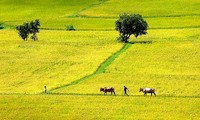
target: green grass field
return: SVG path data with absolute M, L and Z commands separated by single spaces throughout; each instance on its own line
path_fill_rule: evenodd
M 178 98 L 170 97 L 142 97 L 138 96 L 134 97 L 118 96 L 82 95 L 21 95 L 1 95 L 0 103 L 1 103 L 0 109 L 1 111 L 1 119 L 89 119 L 87 120 L 99 119 L 150 119 L 148 120 L 155 119 L 166 119 L 171 120 L 175 119 L 179 120 L 184 119 L 195 119 L 195 120 L 199 119 L 199 100 L 196 98 L 192 98 L 176 97 Z
M 38 0 L 32 1 L 14 0 L 0 0 L 0 22 L 5 28 L 0 30 L 0 116 L 1 120 L 20 119 L 68 119 L 73 120 L 77 119 L 92 120 L 96 119 L 131 120 L 135 119 L 164 120 L 197 120 L 200 116 L 200 54 L 200 1 L 196 0 L 184 0 L 180 1 L 176 0 L 151 0 L 132 0 L 128 1 L 122 0 L 59 0 L 55 1 L 51 0 Z M 118 34 L 115 30 L 115 22 L 120 14 L 124 12 L 133 13 L 140 13 L 149 24 L 148 34 L 135 39 L 133 35 L 130 40 L 131 44 L 125 44 L 115 41 Z M 41 23 L 41 29 L 38 35 L 39 40 L 35 42 L 31 40 L 25 41 L 21 40 L 18 35 L 15 26 L 35 19 L 40 19 Z M 156 89 L 156 97 L 149 95 L 145 97 L 139 91 L 139 87 L 152 87 Z M 106 95 L 100 94 L 99 87 L 111 86 L 115 88 L 116 96 Z M 77 31 L 64 31 L 67 24 L 73 24 Z M 129 88 L 128 96 L 123 96 L 123 85 Z M 43 93 L 44 86 L 47 86 L 48 95 Z

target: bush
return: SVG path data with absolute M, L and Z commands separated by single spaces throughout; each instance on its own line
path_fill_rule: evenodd
M 75 30 L 74 26 L 71 24 L 67 25 L 66 26 L 66 30 L 69 31 Z
M 0 23 L 0 29 L 4 29 L 4 27 L 3 23 Z

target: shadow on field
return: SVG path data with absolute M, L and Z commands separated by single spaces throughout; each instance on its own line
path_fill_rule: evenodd
M 109 94 L 105 95 L 100 93 L 95 94 L 93 93 L 84 94 L 80 93 L 56 93 L 48 92 L 46 93 L 40 93 L 36 94 L 32 93 L 0 93 L 0 97 L 2 95 L 16 95 L 20 96 L 19 95 L 21 96 L 26 95 L 24 96 L 29 95 L 27 96 L 32 95 L 32 96 L 37 95 L 67 95 L 65 96 L 69 95 L 72 96 L 70 95 L 75 96 L 97 96 L 112 97 L 128 97 L 126 98 L 131 97 L 136 97 L 151 98 L 200 98 L 200 96 L 181 96 L 165 95 L 157 95 L 156 97 L 154 96 L 146 95 L 148 96 L 140 95 L 128 95 L 130 96 L 122 95 L 116 95 L 118 94 L 114 95 Z
M 173 96 L 161 95 L 154 97 L 156 96 L 152 96 L 148 95 L 150 96 L 136 95 L 128 95 L 130 96 L 122 95 L 118 95 L 114 96 L 116 95 L 106 94 L 108 95 L 100 94 L 91 94 L 93 93 L 88 94 L 74 93 L 47 93 L 47 95 L 68 95 L 83 96 L 100 96 L 111 97 L 111 96 L 115 97 L 119 96 L 118 97 L 124 96 L 125 97 L 137 97 L 152 98 L 150 97 L 155 98 L 200 98 L 200 96 Z
M 154 42 L 152 41 L 135 41 L 131 42 L 128 43 L 132 44 L 152 44 Z

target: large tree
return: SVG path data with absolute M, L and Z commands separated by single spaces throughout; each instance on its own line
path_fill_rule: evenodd
M 122 41 L 123 42 L 128 42 L 128 40 L 133 33 L 136 38 L 140 35 L 147 34 L 147 30 L 148 26 L 147 22 L 144 20 L 140 14 L 129 14 L 123 13 L 123 14 L 119 16 L 119 19 L 115 22 L 116 28 L 115 28 L 118 32 L 119 30 L 119 35 L 118 40 Z
M 31 39 L 36 40 L 37 40 L 36 32 L 37 33 L 39 33 L 39 29 L 40 23 L 38 19 L 34 20 L 36 21 L 31 21 L 30 23 L 26 22 L 21 25 L 17 26 L 16 29 L 17 31 L 18 29 L 18 33 L 21 38 L 26 41 L 28 38 L 30 33 L 31 35 L 32 33 Z

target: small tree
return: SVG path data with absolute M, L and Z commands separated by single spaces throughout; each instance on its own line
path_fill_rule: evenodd
M 133 33 L 136 38 L 140 35 L 147 34 L 147 29 L 148 25 L 146 21 L 143 19 L 141 15 L 137 14 L 133 14 L 129 15 L 130 14 L 123 13 L 115 23 L 116 27 L 115 29 L 120 32 L 118 39 L 119 40 L 123 42 L 128 42 L 128 40 Z
M 28 38 L 30 33 L 31 35 L 32 33 L 31 39 L 36 40 L 37 40 L 36 32 L 37 33 L 39 33 L 39 29 L 40 23 L 38 19 L 34 20 L 36 21 L 32 21 L 29 23 L 26 22 L 21 25 L 17 26 L 16 29 L 17 31 L 18 29 L 18 33 L 21 38 L 26 41 Z
M 66 26 L 66 30 L 69 31 L 75 30 L 74 26 L 71 24 L 67 25 Z

